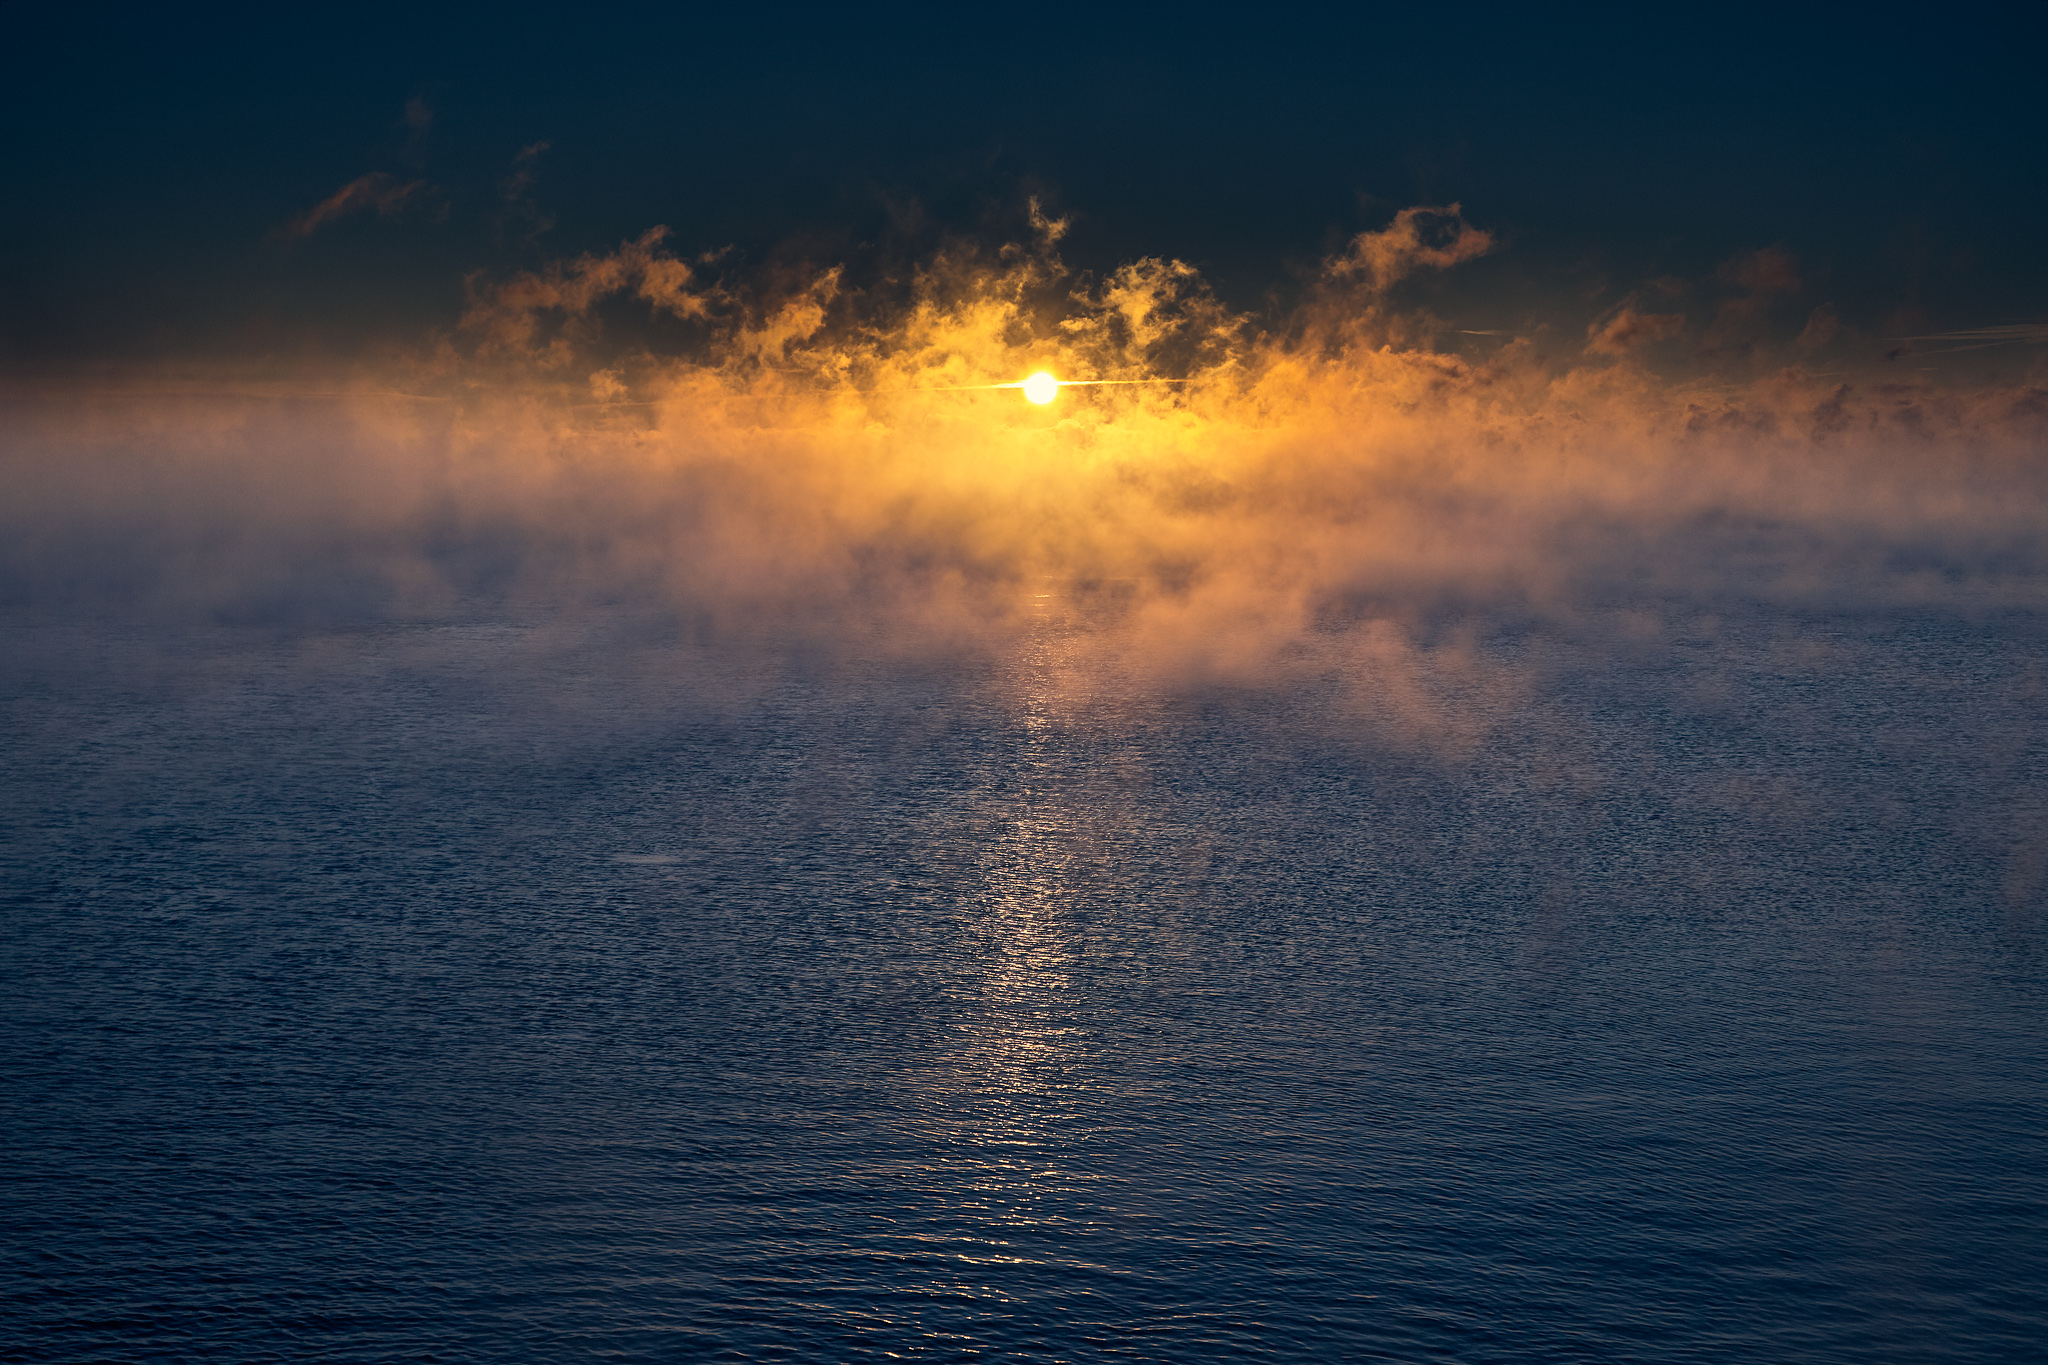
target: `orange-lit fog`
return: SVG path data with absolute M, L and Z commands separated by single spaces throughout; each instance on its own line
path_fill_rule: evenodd
M 1760 602 L 1794 610 L 2037 608 L 2043 601 L 2043 388 L 1884 383 L 1779 364 L 1721 382 L 1660 380 L 1638 352 L 1675 329 L 1623 310 L 1569 349 L 1508 336 L 1453 355 L 1444 322 L 1398 303 L 1402 281 L 1452 269 L 1497 245 L 1452 212 L 1408 212 L 1332 257 L 1289 317 L 1259 322 L 1221 305 L 1188 266 L 1148 259 L 1091 282 L 1059 266 L 1059 224 L 1040 221 L 1035 244 L 927 260 L 894 303 L 858 297 L 829 269 L 743 292 L 713 281 L 653 232 L 611 254 L 472 285 L 464 321 L 371 372 L 265 384 L 167 379 L 62 391 L 22 405 L 5 450 L 6 590 L 17 606 L 257 623 L 423 618 L 478 609 L 656 604 L 706 643 L 784 638 L 887 655 L 1007 650 L 1051 614 L 1076 628 L 1063 656 L 1078 676 L 1237 684 L 1317 673 L 1396 700 L 1473 671 L 1464 636 L 1484 623 L 1523 622 L 1632 649 Z M 616 342 L 617 318 L 661 319 L 691 338 L 674 352 Z M 1018 387 L 1039 370 L 1069 381 L 1177 381 L 1066 386 L 1041 407 Z

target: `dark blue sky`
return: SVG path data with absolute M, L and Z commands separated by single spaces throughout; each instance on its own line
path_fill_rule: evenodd
M 389 9 L 194 17 L 162 10 L 15 8 L 5 59 L 4 354 L 14 367 L 180 352 L 342 351 L 446 321 L 461 303 L 463 274 L 604 248 L 661 222 L 685 255 L 731 245 L 740 261 L 914 259 L 947 233 L 1013 235 L 1031 193 L 1076 216 L 1068 258 L 1090 269 L 1159 253 L 1197 262 L 1236 301 L 1255 304 L 1335 244 L 1411 203 L 1455 201 L 1506 244 L 1440 303 L 1474 325 L 1524 326 L 1546 308 L 1595 308 L 1654 276 L 1709 282 L 1721 261 L 1775 243 L 1792 254 L 1808 293 L 1869 333 L 2038 321 L 2048 312 L 2048 131 L 2039 70 L 2048 7 L 1540 13 L 1463 7 L 1175 9 L 1094 18 L 1085 8 L 887 13 L 868 8 L 684 7 L 626 12 Z M 375 176 L 352 206 L 294 240 L 289 225 L 362 176 Z

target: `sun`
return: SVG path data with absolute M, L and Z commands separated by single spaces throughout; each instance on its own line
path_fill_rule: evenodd
M 1030 402 L 1040 405 L 1050 404 L 1057 395 L 1060 385 L 1059 381 L 1050 373 L 1041 371 L 1030 375 L 1023 383 L 1024 394 Z

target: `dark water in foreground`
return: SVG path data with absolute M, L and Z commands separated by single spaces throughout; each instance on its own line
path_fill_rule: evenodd
M 2042 1359 L 2048 1328 L 2048 652 L 2034 626 L 1779 622 L 1630 650 L 1500 645 L 1524 682 L 1397 734 L 1343 709 L 1320 687 L 1074 702 L 1053 688 L 1052 637 L 1011 666 L 944 670 L 802 661 L 724 670 L 636 636 L 566 638 L 498 623 L 283 639 L 230 633 L 155 640 L 23 625 L 7 630 L 4 816 L 6 1240 L 0 1358 L 59 1361 L 947 1360 L 1974 1361 Z

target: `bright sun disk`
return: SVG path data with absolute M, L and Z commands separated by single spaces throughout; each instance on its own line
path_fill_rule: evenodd
M 1030 375 L 1023 383 L 1024 394 L 1030 402 L 1040 405 L 1049 404 L 1054 400 L 1060 387 L 1059 382 L 1051 373 L 1041 371 Z

